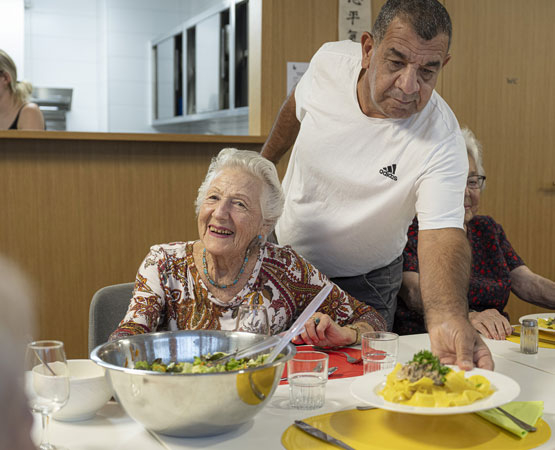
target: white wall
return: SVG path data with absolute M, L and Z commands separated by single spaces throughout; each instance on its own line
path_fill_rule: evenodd
M 67 130 L 84 131 L 107 131 L 101 127 L 100 119 L 98 91 L 98 73 L 100 69 L 100 62 L 98 57 L 99 25 L 97 18 L 97 0 L 32 0 L 25 13 L 26 27 L 26 78 L 32 82 L 34 86 L 43 87 L 73 88 L 72 110 L 67 114 Z
M 18 78 L 23 80 L 24 70 L 24 4 L 23 0 L 0 0 L 0 49 L 4 50 L 12 59 L 16 65 L 18 72 Z
M 72 109 L 67 118 L 68 131 L 157 132 L 149 125 L 151 118 L 151 82 L 150 41 L 192 17 L 222 2 L 222 0 L 26 0 L 31 6 L 25 10 L 26 65 L 25 75 L 35 86 L 74 88 Z

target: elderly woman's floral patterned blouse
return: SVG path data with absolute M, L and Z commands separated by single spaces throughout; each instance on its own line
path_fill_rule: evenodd
M 483 311 L 487 309 L 497 309 L 501 314 L 507 303 L 511 289 L 510 272 L 524 263 L 508 241 L 501 225 L 495 222 L 492 217 L 476 215 L 470 220 L 467 226 L 467 234 L 471 248 L 472 262 L 468 295 L 469 308 L 476 311 Z M 393 330 L 401 334 L 410 334 L 426 332 L 423 316 L 417 312 L 408 309 L 404 302 L 399 297 Z M 407 244 L 403 253 L 404 261 L 404 271 L 419 272 L 417 252 L 418 234 L 418 223 L 416 218 L 409 228 Z
M 193 242 L 154 245 L 138 270 L 134 291 L 127 313 L 117 329 L 111 334 L 110 339 L 136 334 L 164 330 L 202 329 L 233 330 L 236 326 L 236 313 L 239 306 L 246 303 L 262 303 L 267 307 L 272 335 L 288 329 L 323 286 L 332 282 L 288 246 L 283 247 L 268 243 L 260 248 L 254 270 L 244 288 L 228 303 L 221 302 L 207 289 L 193 260 Z M 318 311 L 330 315 L 340 326 L 361 321 L 367 322 L 376 330 L 385 330 L 385 323 L 381 315 L 371 307 L 355 299 L 335 285 L 333 289 Z

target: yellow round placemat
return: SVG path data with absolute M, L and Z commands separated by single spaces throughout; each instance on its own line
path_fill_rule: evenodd
M 544 331 L 539 330 L 539 337 L 547 340 L 551 340 L 555 339 L 555 333 L 544 332 Z M 555 349 L 555 344 L 544 342 L 538 342 L 539 347 Z M 520 344 L 520 336 L 512 336 L 512 335 L 505 338 L 508 340 L 515 343 Z M 515 326 L 514 328 L 516 332 L 520 333 L 520 326 Z
M 437 416 L 404 414 L 378 409 L 365 411 L 349 410 L 326 414 L 309 418 L 304 421 L 326 432 L 358 450 L 390 450 L 409 449 L 413 450 L 430 449 L 488 449 L 519 450 L 535 448 L 549 440 L 551 433 L 549 425 L 541 419 L 536 423 L 537 431 L 529 434 L 524 438 L 520 438 L 496 426 L 475 414 L 466 414 Z M 293 425 L 282 434 L 282 443 L 288 450 L 333 449 L 339 448 L 311 436 Z

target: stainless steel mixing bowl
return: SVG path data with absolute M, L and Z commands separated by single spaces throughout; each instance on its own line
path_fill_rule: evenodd
M 113 341 L 94 348 L 90 358 L 105 369 L 119 402 L 130 416 L 149 430 L 172 436 L 193 437 L 215 435 L 229 431 L 248 421 L 268 403 L 279 383 L 285 363 L 295 355 L 295 347 L 290 343 L 282 352 L 284 356 L 272 363 L 254 368 L 232 372 L 195 374 L 158 373 L 133 369 L 134 362 L 142 360 L 151 361 L 159 357 L 165 363 L 172 361 L 193 361 L 194 356 L 221 351 L 229 353 L 257 342 L 266 337 L 252 333 L 204 330 L 149 333 Z

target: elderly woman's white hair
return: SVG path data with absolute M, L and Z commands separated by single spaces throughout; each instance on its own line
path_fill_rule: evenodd
M 265 223 L 269 228 L 268 233 L 273 230 L 277 221 L 282 214 L 284 202 L 284 196 L 276 169 L 273 163 L 254 151 L 244 150 L 240 150 L 233 148 L 224 148 L 211 162 L 207 174 L 198 191 L 198 195 L 195 203 L 197 216 L 198 216 L 200 208 L 206 197 L 209 186 L 216 176 L 224 169 L 237 168 L 244 170 L 262 181 L 261 206 L 262 215 Z
M 478 175 L 485 175 L 485 171 L 483 167 L 482 156 L 482 145 L 477 139 L 472 131 L 466 127 L 461 129 L 467 150 L 468 155 L 474 160 L 477 169 Z M 482 188 L 483 190 L 485 187 L 485 179 Z
M 23 375 L 26 342 L 31 336 L 33 322 L 31 305 L 32 293 L 29 282 L 19 269 L 6 259 L 0 256 L 0 308 L 2 312 L 0 316 L 0 403 L 2 407 L 0 413 L 0 450 L 9 449 L 28 449 L 35 448 L 30 438 L 30 433 L 32 422 L 27 403 L 20 382 Z

